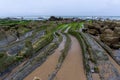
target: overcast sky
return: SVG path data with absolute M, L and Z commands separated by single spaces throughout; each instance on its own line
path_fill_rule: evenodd
M 46 15 L 51 16 L 49 15 L 62 16 L 120 16 L 120 0 L 0 0 L 0 16 L 33 16 L 42 15 Z

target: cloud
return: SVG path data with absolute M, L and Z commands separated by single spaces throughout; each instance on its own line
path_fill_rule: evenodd
M 93 15 L 114 15 L 112 16 L 119 15 L 120 13 L 120 11 L 117 10 L 120 8 L 120 0 L 0 0 L 0 14 L 1 16 L 6 15 L 19 15 L 17 16 L 22 15 L 20 16 L 25 15 L 74 15 L 78 16 Z

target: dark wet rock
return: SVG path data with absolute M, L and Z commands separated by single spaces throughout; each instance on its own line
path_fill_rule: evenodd
M 91 29 L 100 29 L 101 28 L 99 24 L 95 23 L 93 24 L 88 24 L 88 28 Z
M 97 35 L 99 32 L 95 29 L 89 29 L 87 32 L 93 35 Z
M 115 49 L 119 49 L 120 48 L 120 44 L 112 44 L 112 48 Z
M 64 19 L 60 17 L 58 18 L 54 16 L 51 16 L 49 19 L 49 21 L 53 21 L 62 20 Z
M 92 25 L 94 24 L 90 25 L 88 25 L 88 28 L 87 33 L 89 33 L 95 36 L 97 35 L 98 37 L 100 35 L 101 42 L 102 41 L 112 48 L 115 49 L 116 49 L 120 48 L 120 44 L 118 44 L 120 41 L 120 27 L 115 27 L 113 31 L 111 28 L 110 29 L 108 25 L 103 26 L 101 27 L 100 25 L 96 24 Z M 116 25 L 111 25 L 114 26 Z
M 108 45 L 111 46 L 111 44 L 117 44 L 119 42 L 119 38 L 117 37 L 101 37 L 101 40 Z
M 115 27 L 114 31 L 119 31 L 120 33 L 120 27 Z
M 105 29 L 103 33 L 105 36 L 113 36 L 114 32 L 110 29 Z
M 83 28 L 82 30 L 83 32 L 87 32 L 89 30 L 87 28 Z
M 105 29 L 105 32 L 104 30 L 103 34 L 100 35 L 101 40 L 105 43 L 111 47 L 116 48 L 114 47 L 118 47 L 118 45 L 115 45 L 119 43 L 119 36 L 115 34 L 115 32 L 110 29 Z
M 112 30 L 114 30 L 114 29 L 116 25 L 112 24 L 108 27 Z
M 101 33 L 100 28 L 101 30 L 101 26 L 97 23 L 95 23 L 89 24 L 91 23 L 87 23 L 86 22 L 85 27 L 89 29 L 88 30 L 87 32 L 93 35 L 97 35 Z
M 115 27 L 114 30 L 114 32 L 120 36 L 120 27 Z
M 90 24 L 89 23 L 87 27 L 90 29 L 94 29 L 95 28 L 94 25 Z
M 100 29 L 100 33 L 103 33 L 105 30 L 106 29 L 110 28 L 106 25 L 104 27 L 103 25 Z
M 99 37 L 101 41 L 102 41 L 108 45 L 110 47 L 114 49 L 118 49 L 120 45 L 119 46 L 120 38 L 120 23 L 117 22 L 113 20 L 113 21 L 110 20 L 102 21 L 97 20 L 99 21 L 93 20 L 92 23 L 88 22 L 87 22 L 84 24 L 85 28 L 89 29 L 86 31 L 84 31 L 95 36 Z
M 95 25 L 95 29 L 99 30 L 101 27 L 99 24 L 93 24 Z
M 105 24 L 104 25 L 110 26 L 109 27 L 109 29 L 114 30 L 114 29 L 117 25 L 115 22 L 107 21 L 103 23 Z
M 119 37 L 115 37 L 111 36 L 111 37 L 103 35 L 101 35 L 101 40 L 106 43 L 106 44 L 110 46 L 112 44 L 117 44 L 119 41 Z
M 49 18 L 50 21 L 54 21 L 58 19 L 54 16 L 52 16 Z
M 119 35 L 114 31 L 110 29 L 106 29 L 101 33 L 103 34 L 107 37 L 119 37 Z

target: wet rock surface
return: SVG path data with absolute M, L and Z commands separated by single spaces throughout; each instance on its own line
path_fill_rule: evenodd
M 119 50 L 115 50 L 113 51 L 114 55 L 114 56 L 119 63 L 120 63 L 120 48 Z
M 102 80 L 119 80 L 120 72 L 120 66 L 119 68 L 120 60 L 120 23 L 117 22 L 113 20 L 107 20 L 103 21 L 99 20 L 82 20 L 75 18 L 63 18 L 51 16 L 48 20 L 44 21 L 31 21 L 28 23 L 20 22 L 23 24 L 17 23 L 13 24 L 12 25 L 10 21 L 10 24 L 6 26 L 2 26 L 2 28 L 0 24 L 0 57 L 3 57 L 3 59 L 0 58 L 1 62 L 3 62 L 4 63 L 0 63 L 0 74 L 0 79 L 2 78 L 6 80 L 13 80 L 11 79 L 17 80 L 21 80 L 34 70 L 36 68 L 42 64 L 47 58 L 49 55 L 53 53 L 52 51 L 57 48 L 59 44 L 60 34 L 53 33 L 55 29 L 56 31 L 54 32 L 60 31 L 56 29 L 57 25 L 61 31 L 65 31 L 67 35 L 70 30 L 72 30 L 79 33 L 77 33 L 78 40 L 81 39 L 81 43 L 79 43 L 84 45 L 82 49 L 83 49 L 84 53 L 83 55 L 84 59 L 84 63 L 77 63 L 77 65 L 79 64 L 80 66 L 84 64 L 85 64 L 85 68 L 87 73 L 88 80 L 101 80 L 102 77 Z M 78 58 L 73 58 L 76 54 L 75 50 L 80 47 L 76 47 L 74 51 L 74 55 L 67 61 L 71 63 L 71 67 L 72 66 L 74 66 L 71 62 L 75 59 L 77 59 Z M 83 33 L 82 34 L 82 29 L 84 29 Z M 27 44 L 26 41 L 30 41 Z M 84 70 L 80 72 L 84 73 Z M 77 62 L 76 60 L 72 63 Z M 65 73 L 64 70 L 61 72 Z M 59 27 L 58 25 L 63 25 Z M 99 43 L 101 41 L 102 45 Z M 37 52 L 32 52 L 35 50 Z M 97 38 L 99 41 L 96 41 Z M 75 40 L 72 41 L 75 43 Z M 53 71 L 53 75 L 55 74 Z M 69 78 L 69 74 L 68 77 L 66 78 Z M 109 45 L 110 48 L 108 48 Z M 74 72 L 77 73 L 77 71 Z M 50 33 L 52 34 L 47 34 Z M 79 44 L 78 42 L 77 45 Z M 78 55 L 80 54 L 79 52 Z M 80 61 L 82 60 L 77 60 Z M 59 64 L 58 67 L 60 66 Z M 46 68 L 48 67 L 47 65 Z
M 115 61 L 119 66 L 120 64 L 120 23 L 118 23 L 115 21 L 91 21 L 93 22 L 85 23 L 84 27 L 85 26 L 87 28 L 87 32 L 86 30 L 85 32 L 90 34 L 94 36 L 95 39 L 99 40 L 100 44 L 102 41 L 102 44 L 105 50 L 109 52 L 109 54 Z M 119 80 L 119 78 L 114 78 L 116 77 L 111 78 L 111 77 L 107 80 Z M 100 26 L 98 27 L 96 29 L 96 26 Z
M 120 24 L 119 24 L 115 22 L 114 22 L 110 21 L 112 22 L 108 21 L 96 21 L 98 22 L 94 22 L 87 24 L 89 23 L 85 24 L 85 27 L 89 28 L 88 29 L 87 33 L 91 34 L 95 36 L 99 36 L 101 41 L 108 45 L 110 47 L 114 49 L 119 49 L 120 47 Z

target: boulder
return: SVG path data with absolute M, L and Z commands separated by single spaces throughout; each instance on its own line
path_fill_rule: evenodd
M 108 21 L 107 20 L 104 24 L 110 27 L 108 28 L 114 30 L 115 26 L 116 26 L 118 25 L 114 22 Z
M 91 34 L 96 36 L 99 32 L 95 29 L 89 29 L 87 32 Z
M 95 36 L 98 35 L 100 38 L 100 40 L 107 44 L 109 46 L 114 49 L 116 49 L 120 48 L 120 43 L 119 45 L 120 39 L 120 23 L 119 26 L 116 22 L 110 21 L 106 21 L 102 22 L 94 22 L 90 24 L 91 23 L 87 24 L 89 23 L 85 24 L 85 28 L 87 25 L 88 30 L 86 32 L 91 34 Z
M 100 30 L 101 28 L 101 26 L 100 25 L 96 23 L 97 24 L 93 24 L 95 25 L 95 29 Z
M 54 17 L 56 16 L 52 16 L 48 19 L 51 21 L 55 21 L 59 18 Z
M 99 30 L 101 27 L 99 24 L 95 23 L 91 24 L 87 24 L 87 27 L 90 29 L 95 29 Z
M 100 39 L 105 43 L 112 48 L 116 49 L 119 48 L 120 45 L 118 45 L 120 38 L 120 37 L 117 33 L 116 35 L 116 32 L 111 30 L 112 29 L 105 29 L 101 35 L 100 34 Z
M 114 30 L 114 32 L 120 36 L 120 27 L 115 27 Z
M 110 42 L 108 43 L 114 44 L 119 42 L 119 37 L 106 37 L 104 38 L 105 42 Z
M 120 48 L 120 44 L 112 44 L 111 48 L 112 47 L 114 49 L 119 49 Z
M 109 37 L 114 35 L 114 31 L 113 31 L 110 29 L 106 29 L 103 31 L 103 35 L 106 37 Z
M 87 24 L 88 29 L 94 29 L 96 27 L 92 24 Z
M 103 25 L 100 29 L 100 33 L 103 33 L 107 28 L 108 30 L 108 26 L 106 24 L 104 27 Z
M 49 19 L 49 21 L 59 21 L 64 19 L 60 17 L 58 18 L 54 16 L 51 16 Z
M 120 27 L 115 27 L 114 31 L 119 31 L 120 33 Z

